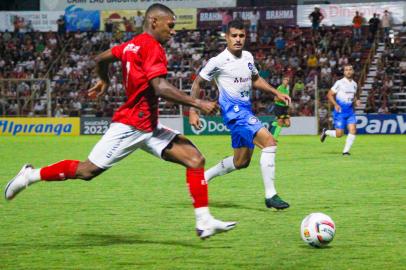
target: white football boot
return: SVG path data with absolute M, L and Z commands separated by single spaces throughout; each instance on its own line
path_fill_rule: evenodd
M 28 173 L 33 169 L 33 166 L 29 164 L 25 164 L 17 175 L 10 181 L 8 183 L 6 187 L 4 192 L 6 201 L 7 200 L 11 200 L 12 199 L 20 192 L 31 184 L 29 181 L 28 177 Z
M 213 217 L 211 217 L 203 222 L 199 222 L 196 227 L 196 231 L 198 236 L 203 240 L 218 233 L 226 232 L 233 229 L 236 226 L 237 222 L 225 222 L 218 220 Z

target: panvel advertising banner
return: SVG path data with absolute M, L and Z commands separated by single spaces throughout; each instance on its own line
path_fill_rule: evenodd
M 357 123 L 357 133 L 360 134 L 406 134 L 406 114 L 384 114 L 378 115 L 367 114 L 363 115 L 356 115 Z
M 203 29 L 220 28 L 222 21 L 222 13 L 228 10 L 232 11 L 233 15 L 233 18 L 239 18 L 243 19 L 245 23 L 249 24 L 249 20 L 253 13 L 254 9 L 259 12 L 260 18 L 259 23 L 263 26 L 279 26 L 277 25 L 291 26 L 296 25 L 296 6 L 292 5 L 291 6 L 287 5 L 288 6 L 262 7 L 242 7 L 230 9 L 225 9 L 221 10 L 211 8 L 209 9 L 197 9 L 197 20 L 198 28 Z
M 7 30 L 11 32 L 14 31 L 14 22 L 16 17 L 20 18 L 21 26 L 23 30 L 25 26 L 26 28 L 27 23 L 31 21 L 31 24 L 34 31 L 46 32 L 51 31 L 57 31 L 57 25 L 56 21 L 58 20 L 60 16 L 64 15 L 63 11 L 46 12 L 34 11 L 22 12 L 8 11 L 6 12 L 0 12 L 0 32 L 3 32 Z
M 80 134 L 80 118 L 0 118 L 0 136 L 8 135 L 13 136 L 24 136 L 28 135 L 45 136 L 53 135 L 60 136 L 76 136 Z
M 59 11 L 64 10 L 71 5 L 75 5 L 80 8 L 88 10 L 144 10 L 154 3 L 160 3 L 172 8 L 207 8 L 232 7 L 236 7 L 236 0 L 40 0 L 40 11 Z
M 405 1 L 400 1 L 398 2 L 382 2 L 360 3 L 336 4 L 322 5 L 318 5 L 324 17 L 325 17 L 321 23 L 325 25 L 330 25 L 334 24 L 338 26 L 347 26 L 352 25 L 352 21 L 356 11 L 358 11 L 366 20 L 367 23 L 374 13 L 380 14 L 380 19 L 386 10 L 388 10 L 392 18 L 394 24 L 401 24 L 405 19 Z M 297 8 L 297 24 L 302 27 L 308 27 L 312 25 L 308 17 L 310 13 L 314 11 L 314 5 L 299 5 Z
M 108 19 L 111 19 L 113 23 L 117 25 L 121 31 L 125 30 L 123 22 L 123 18 L 129 19 L 134 24 L 134 18 L 137 14 L 137 10 L 106 10 L 101 12 L 100 21 L 101 19 L 100 26 L 100 30 L 103 31 L 105 30 L 105 24 Z M 179 30 L 183 29 L 192 30 L 196 29 L 197 23 L 197 19 L 196 15 L 197 11 L 195 8 L 187 8 L 183 9 L 173 9 L 176 15 L 176 19 L 175 30 Z M 138 10 L 141 11 L 143 16 L 145 15 L 145 10 Z

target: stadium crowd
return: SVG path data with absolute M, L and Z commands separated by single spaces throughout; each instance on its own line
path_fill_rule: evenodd
M 67 33 L 62 24 L 57 32 L 0 32 L 0 79 L 14 78 L 21 79 L 50 78 L 51 100 L 51 111 L 53 116 L 112 116 L 113 111 L 124 102 L 124 88 L 121 82 L 121 68 L 118 61 L 111 66 L 111 85 L 106 95 L 97 100 L 88 99 L 86 90 L 95 82 L 94 57 L 100 52 L 131 38 L 131 27 L 124 32 L 116 31 L 114 27 L 106 26 L 107 32 L 83 32 Z M 282 76 L 287 75 L 291 77 L 291 94 L 293 101 L 291 108 L 291 116 L 314 116 L 316 82 L 320 91 L 318 112 L 321 122 L 328 122 L 329 113 L 326 106 L 326 92 L 336 79 L 342 75 L 342 64 L 352 63 L 355 70 L 355 80 L 358 80 L 377 31 L 370 24 L 369 31 L 353 31 L 352 27 L 321 26 L 315 31 L 309 28 L 289 27 L 278 26 L 265 28 L 251 26 L 248 35 L 247 49 L 253 53 L 260 75 L 276 88 L 281 82 Z M 168 44 L 167 51 L 169 72 L 168 77 L 171 82 L 182 90 L 189 92 L 194 78 L 209 59 L 225 48 L 224 36 L 220 30 L 181 30 Z M 0 82 L 0 115 L 46 115 L 47 111 L 46 81 L 4 81 Z M 380 61 L 378 74 L 367 103 L 367 112 L 382 112 L 381 106 L 388 107 L 394 78 L 401 81 L 400 90 L 404 92 L 406 65 L 404 47 L 395 46 L 387 42 L 388 49 Z M 273 97 L 254 90 L 252 96 L 254 112 L 259 115 L 271 114 L 273 105 Z M 169 102 L 161 101 L 159 110 L 164 114 L 180 114 L 180 107 Z M 217 99 L 218 93 L 214 85 L 201 94 L 212 100 Z M 396 72 L 398 65 L 401 73 Z

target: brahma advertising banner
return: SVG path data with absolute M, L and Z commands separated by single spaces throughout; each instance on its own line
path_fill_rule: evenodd
M 356 115 L 357 121 L 357 133 L 360 134 L 406 134 L 406 114 L 380 114 L 376 115 L 370 114 L 363 115 Z
M 259 13 L 260 17 L 259 23 L 263 26 L 275 26 L 279 25 L 290 26 L 296 25 L 296 6 L 292 5 L 291 6 L 287 5 L 288 6 L 260 7 L 240 7 L 229 9 L 221 9 L 221 10 L 212 8 L 198 9 L 197 12 L 197 24 L 199 29 L 203 29 L 220 28 L 222 21 L 222 16 L 223 12 L 230 11 L 232 12 L 234 18 L 239 18 L 244 20 L 248 24 L 254 10 L 255 10 Z
M 80 118 L 13 118 L 0 118 L 0 136 L 8 135 L 11 136 L 24 136 L 28 135 L 43 136 L 48 136 L 52 135 L 57 136 L 76 136 L 80 134 Z
M 198 8 L 221 7 L 236 7 L 236 0 L 40 0 L 40 11 L 57 11 L 64 10 L 71 5 L 75 5 L 80 8 L 88 10 L 136 10 L 140 9 L 144 10 L 154 3 L 160 3 L 172 8 Z
M 356 11 L 358 11 L 366 20 L 367 23 L 374 13 L 380 14 L 381 18 L 385 10 L 388 10 L 392 18 L 394 24 L 401 24 L 405 19 L 405 10 L 406 6 L 405 1 L 399 1 L 397 2 L 381 2 L 359 3 L 335 4 L 329 4 L 317 5 L 324 16 L 324 18 L 321 24 L 328 25 L 347 26 L 352 25 L 352 21 Z M 297 24 L 302 27 L 308 27 L 312 25 L 308 17 L 310 13 L 314 11 L 315 5 L 297 5 Z

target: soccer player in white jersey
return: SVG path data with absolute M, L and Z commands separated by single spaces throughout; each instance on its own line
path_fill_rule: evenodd
M 344 65 L 344 77 L 336 82 L 327 94 L 328 99 L 334 106 L 333 117 L 335 130 L 331 130 L 323 129 L 320 138 L 321 142 L 324 142 L 327 136 L 338 138 L 343 137 L 346 125 L 349 133 L 348 133 L 344 149 L 342 154 L 346 156 L 350 155 L 350 150 L 356 136 L 356 119 L 353 107 L 354 105 L 359 106 L 361 102 L 356 98 L 357 88 L 357 83 L 353 79 L 354 71 L 352 65 Z
M 235 20 L 228 24 L 226 34 L 227 48 L 217 56 L 210 59 L 206 66 L 202 69 L 192 85 L 192 96 L 197 97 L 205 82 L 214 80 L 219 90 L 219 102 L 224 123 L 231 130 L 232 147 L 234 151 L 234 155 L 226 158 L 216 165 L 205 172 L 205 178 L 207 182 L 215 177 L 229 173 L 235 170 L 248 167 L 253 153 L 255 144 L 262 149 L 260 163 L 265 190 L 265 203 L 268 208 L 284 209 L 289 207 L 288 203 L 282 200 L 277 194 L 274 183 L 275 175 L 275 164 L 276 142 L 272 135 L 252 113 L 250 95 L 253 87 L 262 91 L 276 95 L 279 99 L 289 104 L 290 96 L 280 93 L 259 76 L 251 53 L 243 49 L 246 37 L 246 32 L 241 21 Z M 191 107 L 189 119 L 191 125 L 197 129 L 202 128 L 198 112 Z

